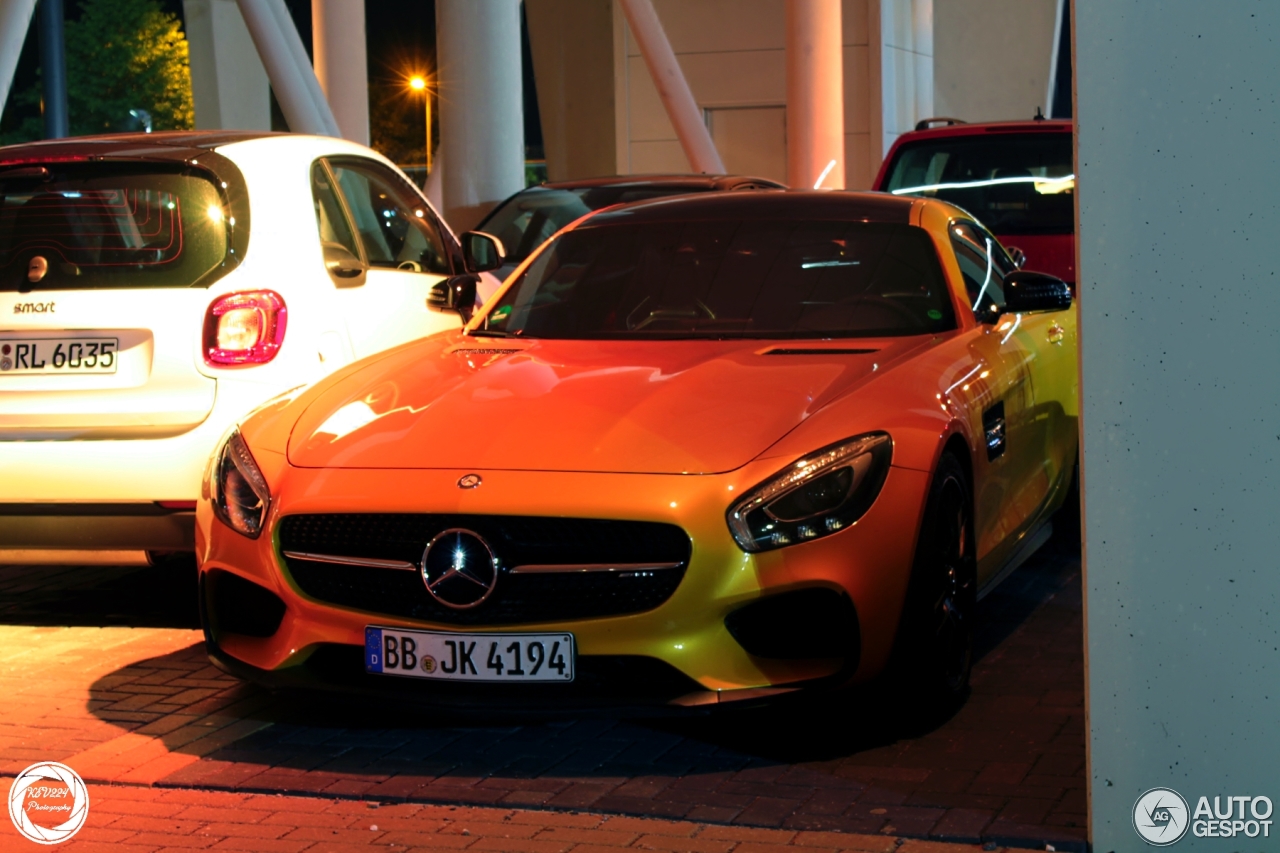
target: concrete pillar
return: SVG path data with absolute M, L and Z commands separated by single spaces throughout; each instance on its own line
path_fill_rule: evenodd
M 818 187 L 839 189 L 845 187 L 843 74 L 841 0 L 786 0 L 787 128 L 788 182 L 792 187 L 809 189 Z
M 2 113 L 10 92 L 19 57 L 33 17 L 36 0 L 0 0 L 0 113 Z
M 1279 685 L 1280 529 L 1275 517 L 1280 501 L 1279 277 L 1272 235 L 1280 224 L 1280 174 L 1275 167 L 1274 81 L 1280 76 L 1280 4 L 1074 0 L 1075 96 L 1085 552 L 1087 702 L 1092 849 L 1100 852 L 1149 850 L 1138 830 L 1154 824 L 1149 807 L 1162 799 L 1171 820 L 1150 830 L 1154 843 L 1179 852 L 1276 849 L 1280 810 L 1263 836 L 1259 825 L 1238 826 L 1280 806 L 1280 740 L 1275 729 Z M 1231 821 L 1217 821 L 1211 804 L 1233 797 Z M 1144 791 L 1167 787 L 1180 797 L 1159 793 L 1135 810 Z M 1202 796 L 1211 815 L 1194 816 Z
M 334 136 L 342 135 L 317 81 L 296 28 L 282 0 L 236 0 L 258 53 L 266 69 L 278 102 L 291 130 L 295 132 Z
M 183 0 L 186 37 L 188 41 L 196 126 L 200 130 L 227 129 L 271 130 L 269 85 L 267 75 L 235 0 Z
M 365 29 L 365 0 L 312 0 L 312 40 L 315 74 L 332 110 L 343 137 L 367 146 L 370 140 L 367 60 Z
M 472 228 L 495 204 L 524 187 L 524 148 L 519 0 L 436 0 L 440 139 L 440 159 L 448 164 L 443 173 L 444 215 L 452 227 L 459 232 Z
M 706 124 L 702 111 L 695 100 L 660 22 L 651 0 L 619 0 L 634 38 L 640 50 L 668 117 L 672 124 L 685 154 L 695 172 L 714 174 L 724 173 L 725 169 Z

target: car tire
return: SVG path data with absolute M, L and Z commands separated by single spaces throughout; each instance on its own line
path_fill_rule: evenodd
M 968 691 L 973 658 L 976 599 L 976 564 L 971 490 L 966 469 L 952 453 L 943 453 L 931 482 L 898 634 L 893 669 L 896 692 L 906 703 L 906 709 L 915 719 L 950 713 L 964 700 Z

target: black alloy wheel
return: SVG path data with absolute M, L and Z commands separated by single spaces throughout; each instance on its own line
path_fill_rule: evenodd
M 971 493 L 965 469 L 951 453 L 943 454 L 931 484 L 898 637 L 897 674 L 906 699 L 925 715 L 950 713 L 967 695 L 973 659 L 976 570 Z

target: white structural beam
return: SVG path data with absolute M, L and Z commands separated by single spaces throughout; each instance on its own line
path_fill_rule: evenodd
M 36 4 L 36 0 L 0 0 L 0 113 L 2 113 L 12 86 L 14 76 L 23 44 L 28 33 Z
M 183 0 L 184 28 L 188 39 L 196 129 L 234 129 L 271 130 L 269 85 L 267 75 L 235 0 Z
M 271 82 L 272 87 L 291 130 L 297 132 L 339 137 L 339 129 L 308 60 L 303 45 L 283 0 L 236 0 Z
M 498 202 L 524 187 L 524 144 L 519 0 L 436 0 L 440 144 L 440 159 L 449 165 L 443 172 L 443 213 L 454 230 L 463 231 L 472 227 Z
M 366 145 L 370 142 L 367 58 L 364 0 L 312 0 L 312 40 L 315 74 L 332 110 L 339 129 L 345 138 Z
M 842 0 L 786 0 L 786 29 L 788 184 L 798 188 L 845 188 L 842 20 Z
M 320 85 L 299 33 L 284 0 L 263 0 L 275 19 L 277 28 L 280 33 L 292 59 L 308 95 L 315 106 L 316 110 L 327 129 L 328 135 L 341 137 L 341 132 L 331 108 Z
M 725 168 L 709 132 L 702 111 L 695 100 L 660 22 L 651 0 L 619 0 L 622 9 L 660 97 L 691 167 L 697 172 L 711 174 L 723 173 Z M 838 56 L 840 35 L 839 16 L 839 0 L 830 0 L 837 8 L 835 36 Z

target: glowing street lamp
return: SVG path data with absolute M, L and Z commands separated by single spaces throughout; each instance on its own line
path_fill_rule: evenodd
M 432 167 L 432 148 L 431 144 L 432 128 L 432 118 L 431 95 L 426 77 L 419 75 L 414 75 L 409 80 L 408 84 L 411 89 L 423 93 L 425 108 L 425 135 L 426 169 L 429 175 Z

